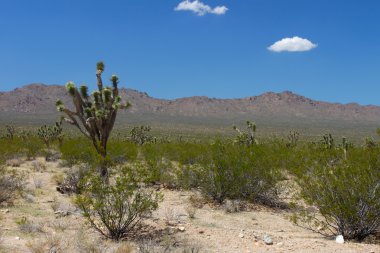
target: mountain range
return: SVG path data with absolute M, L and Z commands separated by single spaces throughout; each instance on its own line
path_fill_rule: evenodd
M 170 100 L 154 98 L 143 92 L 135 90 L 122 88 L 120 92 L 121 97 L 131 103 L 132 107 L 126 111 L 120 113 L 118 124 L 147 124 L 176 127 L 194 127 L 201 129 L 229 128 L 234 124 L 242 125 L 246 120 L 253 120 L 270 132 L 285 131 L 292 129 L 297 129 L 321 131 L 339 131 L 348 132 L 355 131 L 361 134 L 372 134 L 380 123 L 380 107 L 371 105 L 364 106 L 356 103 L 342 104 L 317 101 L 286 91 L 280 93 L 268 92 L 260 95 L 234 99 L 222 99 L 199 96 L 181 98 Z M 2 123 L 13 121 L 30 124 L 37 123 L 38 119 L 42 121 L 50 121 L 55 119 L 58 114 L 55 108 L 56 99 L 61 99 L 67 106 L 71 106 L 71 99 L 63 85 L 48 85 L 36 83 L 17 88 L 8 92 L 0 92 L 0 118 Z

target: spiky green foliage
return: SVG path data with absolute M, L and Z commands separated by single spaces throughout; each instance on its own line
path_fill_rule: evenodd
M 40 127 L 37 131 L 37 135 L 44 143 L 47 147 L 48 148 L 50 148 L 51 143 L 58 140 L 61 145 L 63 140 L 62 118 L 61 120 L 56 122 L 55 124 L 50 126 L 48 125 L 44 125 Z
M 113 88 L 105 87 L 104 88 L 102 78 L 101 76 L 104 70 L 104 62 L 98 62 L 96 75 L 98 90 L 92 93 L 92 98 L 88 96 L 88 88 L 83 85 L 78 91 L 78 89 L 73 82 L 68 82 L 66 86 L 68 93 L 72 96 L 75 109 L 74 111 L 69 110 L 63 105 L 62 101 L 57 101 L 56 105 L 58 110 L 62 112 L 66 115 L 65 121 L 77 127 L 83 135 L 90 139 L 97 152 L 104 158 L 107 156 L 107 144 L 116 119 L 118 109 L 127 108 L 130 104 L 121 104 L 120 101 L 118 86 L 118 78 L 115 76 L 111 76 Z M 107 168 L 103 167 L 101 173 L 105 178 L 107 175 Z
M 156 142 L 156 138 L 150 135 L 149 134 L 150 130 L 151 130 L 150 126 L 136 126 L 135 128 L 134 126 L 130 132 L 130 140 L 134 143 L 138 145 L 142 145 L 146 143 L 152 143 Z
M 299 138 L 299 133 L 296 131 L 290 131 L 287 137 L 288 139 L 288 141 L 287 146 L 289 147 L 293 147 L 297 146 L 297 145 Z
M 321 142 L 325 149 L 331 149 L 335 147 L 335 142 L 333 137 L 331 133 L 323 135 L 323 140 L 322 138 Z
M 244 132 L 235 126 L 233 126 L 233 128 L 238 134 L 235 139 L 235 143 L 243 145 L 251 146 L 252 145 L 258 144 L 258 141 L 256 137 L 256 125 L 254 122 L 248 121 L 246 122 L 247 128 L 247 132 Z
M 6 137 L 10 139 L 13 139 L 16 132 L 15 127 L 12 125 L 6 125 L 6 133 L 7 131 Z

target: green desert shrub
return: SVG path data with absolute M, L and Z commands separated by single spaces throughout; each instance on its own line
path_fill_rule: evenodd
M 136 160 L 137 159 L 138 151 L 137 145 L 131 142 L 113 139 L 111 139 L 108 144 L 108 158 L 117 164 L 123 164 L 127 162 L 132 162 Z
M 167 158 L 167 155 L 171 153 L 168 150 L 168 144 L 147 144 L 142 147 L 141 151 L 144 157 L 144 166 L 140 166 L 140 168 L 145 167 L 142 171 L 144 172 L 139 174 L 144 176 L 144 181 L 147 183 L 160 183 L 165 184 L 170 187 L 176 187 L 176 181 L 175 177 L 174 168 L 172 161 Z
M 29 160 L 33 159 L 37 156 L 41 154 L 43 149 L 43 144 L 37 137 L 31 136 L 27 138 L 21 138 L 16 136 L 11 139 L 0 139 L 0 164 L 4 163 L 7 159 L 11 159 L 17 157 L 25 156 Z
M 303 174 L 299 176 L 298 183 L 301 189 L 300 196 L 305 200 L 308 205 L 315 206 L 318 210 L 304 209 L 294 215 L 293 221 L 300 225 L 326 235 L 336 235 L 341 234 L 347 239 L 353 239 L 362 240 L 368 236 L 375 233 L 380 227 L 380 159 L 378 148 L 369 150 L 357 148 L 351 150 L 347 155 L 347 159 L 343 159 L 341 154 L 331 153 L 328 155 L 324 152 L 314 153 L 314 157 L 307 163 L 305 163 L 305 169 Z
M 276 185 L 280 178 L 280 174 L 275 162 L 269 152 L 269 149 L 265 149 L 262 144 L 250 147 L 219 142 L 219 141 L 209 147 L 200 164 L 202 169 L 198 170 L 199 186 L 204 195 L 219 203 L 223 203 L 226 198 L 237 199 L 246 199 L 252 201 L 259 201 L 265 203 L 274 202 L 277 194 Z
M 62 156 L 62 158 L 65 162 L 67 166 L 72 166 L 76 164 L 84 163 L 89 164 L 94 166 L 99 165 L 102 161 L 101 157 L 92 146 L 89 140 L 82 137 L 77 137 L 79 138 L 68 139 L 61 145 L 60 149 Z M 130 142 L 111 139 L 108 143 L 108 151 L 107 160 L 115 164 L 121 164 L 132 161 L 136 160 L 138 152 L 136 145 Z
M 99 160 L 99 156 L 92 146 L 89 140 L 85 138 L 81 137 L 76 138 L 68 139 L 60 146 L 60 151 L 62 155 L 61 157 L 64 161 L 66 166 L 71 166 L 82 163 L 92 164 L 98 160 Z
M 105 237 L 115 240 L 119 240 L 126 237 L 135 231 L 133 230 L 140 221 L 158 207 L 158 203 L 160 199 L 160 195 L 156 192 L 145 189 L 139 187 L 139 183 L 131 172 L 134 169 L 130 167 L 125 167 L 117 171 L 119 172 L 115 175 L 111 175 L 109 183 L 105 182 L 97 173 L 91 172 L 83 181 L 83 193 L 77 196 L 75 200 L 76 204 L 83 213 L 84 216 L 91 225 L 93 227 Z

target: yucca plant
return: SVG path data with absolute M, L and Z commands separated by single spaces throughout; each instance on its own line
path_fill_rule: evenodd
M 122 105 L 118 87 L 119 79 L 116 75 L 112 75 L 111 78 L 112 87 L 106 86 L 104 88 L 101 76 L 105 67 L 103 62 L 98 62 L 96 75 L 98 90 L 94 91 L 91 97 L 88 93 L 88 87 L 83 85 L 78 89 L 73 82 L 68 82 L 66 85 L 67 90 L 73 99 L 75 110 L 73 111 L 66 108 L 61 100 L 56 101 L 57 110 L 66 114 L 65 121 L 77 127 L 83 135 L 90 139 L 98 154 L 102 157 L 105 162 L 107 154 L 107 143 L 114 125 L 117 115 L 118 109 L 127 108 L 131 105 L 128 103 Z M 104 162 L 101 166 L 101 176 L 104 178 L 108 178 L 108 170 Z
M 50 145 L 53 141 L 58 140 L 60 144 L 62 143 L 63 135 L 62 130 L 63 132 L 62 125 L 62 119 L 59 121 L 58 121 L 53 125 L 52 126 L 46 125 L 41 126 L 37 131 L 37 134 L 39 138 L 43 141 L 47 148 L 50 148 Z

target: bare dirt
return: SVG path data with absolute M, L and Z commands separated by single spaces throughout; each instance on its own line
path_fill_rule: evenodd
M 207 204 L 200 208 L 190 208 L 189 197 L 197 193 L 159 189 L 165 197 L 158 210 L 144 223 L 150 226 L 146 233 L 160 235 L 160 238 L 153 238 L 151 242 L 144 241 L 145 252 L 192 252 L 183 250 L 198 249 L 194 252 L 308 252 L 351 252 L 380 253 L 380 245 L 349 242 L 338 244 L 333 240 L 294 225 L 287 219 L 289 212 L 261 208 L 251 211 L 244 211 L 232 213 L 227 213 L 224 208 L 211 207 Z M 46 162 L 38 160 L 47 167 L 41 172 L 35 171 L 33 162 L 28 161 L 23 163 L 19 169 L 27 172 L 29 177 L 28 190 L 24 197 L 16 200 L 12 206 L 0 207 L 0 232 L 2 232 L 1 249 L 5 252 L 117 252 L 140 252 L 137 247 L 143 247 L 136 242 L 124 243 L 116 243 L 103 239 L 92 229 L 88 227 L 81 215 L 71 202 L 71 197 L 57 192 L 55 178 L 65 169 L 59 166 L 58 162 Z M 266 234 L 273 240 L 273 245 L 266 245 L 262 240 Z M 30 224 L 23 227 L 18 224 L 23 219 L 29 220 Z M 195 212 L 193 218 L 188 217 L 191 212 Z M 156 247 L 160 243 L 160 248 Z

